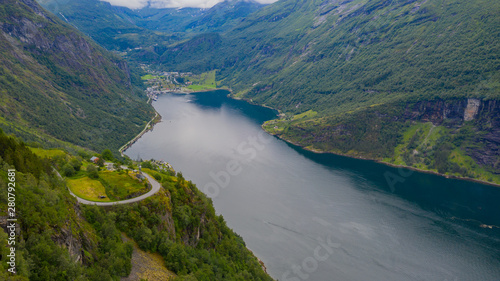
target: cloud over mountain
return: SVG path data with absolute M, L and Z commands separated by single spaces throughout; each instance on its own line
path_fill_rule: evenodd
M 209 8 L 224 0 L 102 0 L 111 4 L 115 6 L 120 6 L 127 7 L 131 9 L 137 9 L 145 7 L 149 5 L 154 8 L 165 8 L 186 7 Z M 256 0 L 256 2 L 267 4 L 275 2 L 277 0 Z

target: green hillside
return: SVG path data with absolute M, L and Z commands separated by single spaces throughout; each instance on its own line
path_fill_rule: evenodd
M 259 9 L 265 5 L 250 1 L 234 0 L 221 2 L 209 9 L 193 8 L 165 8 L 159 9 L 148 7 L 133 10 L 125 7 L 119 7 L 113 6 L 106 2 L 98 0 L 37 0 L 41 5 L 65 21 L 69 23 L 91 37 L 97 42 L 109 50 L 119 51 L 128 57 L 141 63 L 150 62 L 157 62 L 167 47 L 203 32 L 226 31 L 237 25 L 249 14 Z
M 222 44 L 213 44 L 208 52 L 194 52 L 187 46 L 197 46 L 199 40 L 192 40 L 171 48 L 166 53 L 177 53 L 175 63 L 180 71 L 197 70 L 190 63 L 201 59 L 221 70 L 217 78 L 237 92 L 245 91 L 245 97 L 290 112 L 303 112 L 313 108 L 321 112 L 335 113 L 403 99 L 475 97 L 493 98 L 498 96 L 499 35 L 499 4 L 494 1 L 472 1 L 456 0 L 443 2 L 435 0 L 423 1 L 326 1 L 305 0 L 301 1 L 280 1 L 266 7 L 247 17 L 244 22 L 221 38 Z M 191 52 L 181 53 L 182 48 Z M 171 60 L 163 60 L 165 65 Z
M 78 1 L 68 0 L 64 1 L 44 0 L 37 1 L 45 8 L 61 18 L 61 20 L 65 21 L 91 37 L 98 43 L 109 50 L 125 51 L 136 48 L 143 48 L 157 44 L 169 44 L 179 39 L 178 35 L 157 31 L 152 31 L 141 26 L 142 19 L 141 14 L 124 7 L 116 7 L 112 6 L 107 2 L 96 0 L 84 0 Z M 153 15 L 147 14 L 148 18 Z M 186 18 L 191 18 L 187 14 Z
M 206 34 L 167 49 L 162 57 L 161 65 L 183 71 L 206 71 L 218 68 L 217 83 L 231 88 L 235 96 L 281 110 L 284 116 L 263 126 L 269 132 L 310 149 L 381 160 L 389 163 L 436 171 L 446 174 L 499 182 L 500 133 L 498 129 L 500 89 L 500 3 L 493 1 L 436 0 L 420 1 L 328 1 L 304 0 L 300 1 L 279 1 L 250 15 L 236 28 L 220 36 Z M 405 150 L 406 156 L 401 158 L 399 147 L 414 124 L 430 121 L 444 130 L 438 142 L 422 150 Z M 460 133 L 465 125 L 472 133 L 464 137 Z M 446 153 L 438 155 L 444 144 Z M 318 113 L 313 115 L 301 114 L 312 111 Z M 465 157 L 456 157 L 453 150 Z M 453 140 L 467 138 L 465 142 Z
M 142 92 L 142 83 L 135 70 L 130 70 L 126 62 L 103 49 L 71 27 L 44 10 L 33 1 L 29 0 L 20 1 L 8 0 L 0 4 L 1 37 L 0 44 L 0 126 L 11 132 L 29 131 L 20 135 L 30 135 L 34 139 L 47 135 L 78 145 L 98 150 L 108 147 L 117 148 L 137 134 L 153 115 L 153 109 L 148 105 Z
M 215 5 L 202 14 L 199 18 L 186 25 L 186 32 L 223 32 L 232 28 L 244 20 L 247 16 L 263 7 L 264 5 L 254 1 L 248 0 L 226 0 Z
M 10 251 L 10 247 L 0 247 L 0 280 L 87 280 L 104 281 L 117 280 L 130 274 L 133 243 L 123 241 L 123 233 L 134 239 L 142 250 L 161 254 L 165 266 L 177 274 L 176 280 L 272 280 L 263 270 L 258 261 L 246 247 L 242 239 L 226 226 L 224 219 L 216 214 L 211 201 L 192 184 L 184 179 L 182 175 L 160 170 L 158 166 L 148 163 L 150 173 L 161 181 L 163 188 L 155 195 L 137 203 L 107 208 L 81 205 L 70 194 L 67 188 L 68 182 L 58 177 L 52 167 L 56 167 L 63 173 L 67 165 L 81 165 L 81 157 L 58 150 L 56 154 L 36 149 L 36 153 L 49 157 L 41 159 L 31 149 L 15 138 L 7 136 L 0 129 L 0 238 L 6 242 L 9 232 L 6 218 L 16 218 L 18 229 L 14 245 L 16 257 L 16 275 L 7 271 Z M 8 212 L 12 206 L 13 201 L 17 210 L 12 217 Z M 16 170 L 14 175 L 8 173 L 9 169 Z M 104 177 L 105 172 L 101 172 L 100 177 Z M 11 201 L 12 193 L 16 199 Z
M 191 23 L 205 33 L 188 36 L 189 28 L 178 34 L 177 40 L 161 42 L 156 46 L 133 50 L 127 54 L 128 58 L 165 70 L 201 73 L 217 70 L 216 84 L 232 90 L 234 96 L 278 109 L 282 112 L 282 119 L 273 121 L 263 126 L 267 131 L 310 149 L 368 158 L 452 175 L 498 182 L 500 149 L 498 125 L 500 90 L 500 5 L 498 1 L 430 0 L 369 1 L 365 0 L 339 1 L 305 0 L 282 0 L 247 14 L 233 29 L 219 29 L 216 11 L 223 11 L 223 2 Z M 432 146 L 401 150 L 406 135 L 417 125 L 429 122 L 445 131 Z M 448 153 L 439 156 L 447 165 L 436 164 L 436 151 L 441 149 L 444 144 Z M 467 141 L 453 141 L 464 138 L 460 132 L 464 126 L 472 130 L 472 134 L 466 134 Z M 142 27 L 151 28 L 157 20 L 143 18 Z M 171 17 L 164 11 L 149 9 L 151 15 Z M 415 137 L 419 141 L 425 138 Z

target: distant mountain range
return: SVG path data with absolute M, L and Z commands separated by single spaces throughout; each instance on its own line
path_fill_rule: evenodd
M 91 37 L 109 50 L 118 50 L 123 51 L 129 49 L 140 48 L 144 49 L 153 46 L 165 46 L 185 38 L 189 38 L 191 34 L 206 32 L 220 32 L 228 30 L 238 24 L 249 14 L 259 9 L 265 5 L 249 0 L 230 0 L 219 3 L 209 9 L 195 8 L 168 8 L 158 9 L 149 7 L 133 10 L 123 7 L 112 6 L 107 2 L 96 0 L 66 0 L 62 1 L 56 0 L 38 0 L 41 5 Z

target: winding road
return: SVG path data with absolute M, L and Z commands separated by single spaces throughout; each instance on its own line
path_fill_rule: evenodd
M 70 194 L 76 198 L 79 203 L 88 205 L 107 206 L 111 206 L 119 204 L 126 204 L 140 201 L 145 199 L 153 195 L 159 191 L 161 187 L 160 183 L 157 182 L 154 178 L 149 175 L 145 173 L 142 173 L 148 180 L 151 184 L 152 185 L 152 189 L 148 192 L 140 196 L 133 198 L 125 200 L 109 202 L 98 202 L 86 200 L 81 198 L 77 196 L 69 190 Z

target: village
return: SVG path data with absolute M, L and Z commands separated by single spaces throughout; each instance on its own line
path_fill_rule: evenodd
M 146 93 L 149 99 L 153 101 L 156 101 L 159 95 L 170 93 L 188 93 L 206 90 L 211 90 L 216 88 L 215 77 L 215 71 L 198 74 L 194 74 L 191 72 L 160 71 L 151 69 L 148 65 L 143 65 L 140 66 L 147 74 L 141 77 L 142 80 L 146 80 L 147 90 L 146 88 Z
M 193 74 L 190 72 L 185 73 L 179 72 L 174 72 L 158 71 L 152 70 L 146 65 L 141 65 L 142 69 L 148 74 L 141 78 L 146 81 L 147 86 L 146 93 L 150 100 L 156 101 L 158 96 L 159 95 L 171 92 L 183 93 L 187 92 L 185 88 L 193 83 L 184 78 L 191 76 Z

